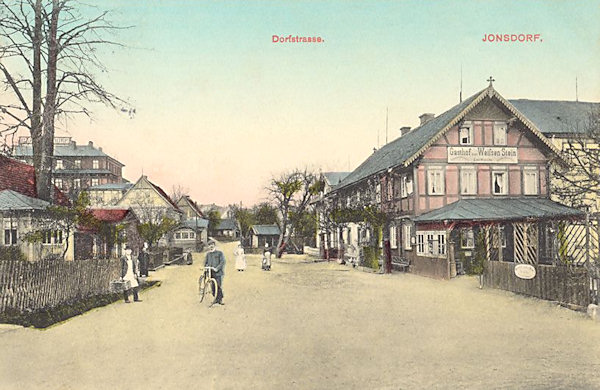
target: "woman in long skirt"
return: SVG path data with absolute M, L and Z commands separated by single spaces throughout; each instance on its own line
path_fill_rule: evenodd
M 235 265 L 237 270 L 240 271 L 244 271 L 246 268 L 246 260 L 244 250 L 241 244 L 239 244 L 237 248 L 234 250 L 235 260 Z

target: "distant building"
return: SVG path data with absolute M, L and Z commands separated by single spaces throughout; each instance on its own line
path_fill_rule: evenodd
M 280 233 L 280 228 L 276 225 L 254 225 L 250 227 L 249 232 L 250 240 L 249 238 L 251 248 L 264 248 L 265 244 L 272 248 L 276 247 L 279 239 Z
M 89 196 L 91 207 L 96 207 L 113 206 L 117 204 L 123 196 L 134 184 L 126 181 L 121 183 L 109 183 L 91 187 L 86 190 Z
M 203 212 L 201 211 L 199 207 L 188 195 L 184 195 L 177 201 L 177 205 L 183 214 L 183 218 L 187 220 L 198 218 L 204 218 Z
M 72 198 L 78 194 L 80 190 L 104 184 L 123 182 L 122 172 L 123 164 L 103 151 L 101 147 L 95 147 L 92 141 L 85 145 L 78 145 L 69 137 L 55 137 L 54 142 L 53 181 L 56 186 Z M 29 164 L 33 164 L 33 151 L 30 137 L 20 137 L 18 144 L 14 149 L 13 156 Z
M 215 230 L 216 235 L 218 236 L 232 238 L 236 238 L 240 237 L 240 229 L 239 225 L 235 219 L 231 218 L 227 219 L 222 219 L 219 224 Z
M 173 237 L 171 241 L 171 246 L 188 250 L 188 249 L 197 251 L 201 251 L 204 246 L 207 242 L 208 236 L 207 232 L 208 228 L 208 220 L 201 218 L 189 219 L 182 222 L 173 233 Z

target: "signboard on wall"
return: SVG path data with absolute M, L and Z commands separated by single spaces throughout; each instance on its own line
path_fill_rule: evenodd
M 517 277 L 523 279 L 530 280 L 528 279 L 533 279 L 536 275 L 536 271 L 535 267 L 529 264 L 517 264 L 514 269 L 514 272 Z
M 518 163 L 517 148 L 515 147 L 499 147 L 495 146 L 491 147 L 465 146 L 448 146 L 448 163 Z

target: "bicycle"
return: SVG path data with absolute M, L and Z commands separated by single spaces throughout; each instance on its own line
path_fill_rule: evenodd
M 218 287 L 218 283 L 216 279 L 211 275 L 214 270 L 216 273 L 216 269 L 212 267 L 207 267 L 205 266 L 202 274 L 199 279 L 199 286 L 200 302 L 206 302 L 210 307 L 216 303 Z M 205 295 L 212 294 L 213 298 L 205 300 Z

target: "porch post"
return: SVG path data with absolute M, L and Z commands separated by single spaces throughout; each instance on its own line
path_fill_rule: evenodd
M 499 262 L 503 261 L 503 255 L 502 240 L 501 231 L 502 233 L 501 225 L 498 223 L 496 226 L 497 230 L 497 234 L 498 256 L 498 260 Z

